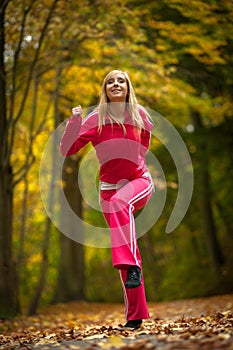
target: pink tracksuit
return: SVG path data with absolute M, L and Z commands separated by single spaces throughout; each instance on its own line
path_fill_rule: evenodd
M 119 124 L 115 123 L 111 123 L 108 117 L 101 130 L 98 130 L 98 112 L 94 111 L 82 120 L 81 116 L 72 116 L 69 120 L 62 138 L 60 146 L 61 153 L 65 156 L 71 155 L 77 152 L 90 141 L 94 147 L 100 164 L 100 202 L 104 216 L 110 228 L 112 257 L 113 266 L 119 270 L 124 292 L 124 296 L 126 313 L 126 319 L 131 320 L 144 319 L 149 317 L 146 301 L 143 276 L 142 283 L 139 287 L 130 289 L 124 286 L 127 276 L 127 268 L 137 265 L 142 269 L 142 263 L 138 247 L 135 228 L 134 213 L 138 210 L 144 207 L 150 198 L 153 191 L 153 184 L 146 165 L 145 157 L 149 146 L 152 128 L 152 124 L 148 119 L 142 107 L 138 107 L 144 123 L 144 128 L 140 130 L 133 125 L 128 111 L 126 111 L 124 122 L 124 128 Z

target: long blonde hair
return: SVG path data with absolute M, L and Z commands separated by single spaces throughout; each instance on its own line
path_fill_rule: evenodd
M 132 124 L 142 130 L 144 124 L 143 120 L 139 112 L 138 107 L 138 103 L 132 84 L 128 75 L 126 72 L 119 70 L 114 70 L 109 72 L 104 79 L 100 96 L 100 100 L 97 108 L 98 112 L 98 128 L 100 132 L 104 123 L 105 125 L 106 116 L 109 116 L 112 122 L 116 122 L 120 124 L 124 127 L 123 123 L 112 116 L 109 111 L 109 101 L 107 97 L 106 90 L 106 85 L 108 80 L 114 75 L 119 73 L 123 74 L 126 80 L 128 88 L 128 92 L 126 100 L 128 111 L 132 119 Z

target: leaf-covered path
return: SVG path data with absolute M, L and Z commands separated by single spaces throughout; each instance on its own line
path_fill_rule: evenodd
M 19 317 L 12 321 L 0 321 L 0 349 L 83 349 L 87 350 L 110 349 L 119 349 L 123 350 L 134 349 L 178 350 L 193 349 L 215 350 L 222 349 L 233 350 L 233 295 L 225 295 L 206 298 L 159 303 L 149 303 L 151 319 L 145 321 L 141 330 L 133 331 L 128 331 L 121 329 L 124 322 L 123 305 L 117 304 L 85 303 L 72 303 L 55 305 L 42 309 L 35 317 Z

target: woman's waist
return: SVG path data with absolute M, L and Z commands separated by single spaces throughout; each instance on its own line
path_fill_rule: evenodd
M 113 184 L 119 183 L 122 179 L 130 181 L 134 178 L 137 178 L 141 176 L 148 170 L 147 166 L 144 162 L 136 163 L 129 161 L 124 160 L 126 159 L 118 159 L 120 160 L 116 160 L 102 164 L 100 167 L 100 181 L 105 182 L 107 182 Z
M 127 180 L 127 179 L 123 180 L 118 181 L 120 182 L 114 183 L 106 181 L 99 181 L 99 189 L 102 190 L 116 190 L 124 186 L 127 182 L 133 180 L 131 179 Z M 153 181 L 151 175 L 148 170 L 147 170 L 139 176 L 133 178 L 133 179 L 140 178 L 146 178 L 150 180 L 153 184 Z

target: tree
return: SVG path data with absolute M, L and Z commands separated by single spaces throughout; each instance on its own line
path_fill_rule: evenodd
M 179 126 L 191 123 L 194 127 L 194 132 L 197 136 L 195 146 L 199 162 L 200 189 L 199 193 L 201 201 L 200 214 L 204 225 L 211 266 L 218 271 L 219 267 L 224 263 L 222 248 L 218 238 L 218 230 L 214 213 L 214 200 L 211 194 L 213 190 L 210 178 L 210 171 L 211 165 L 207 148 L 207 140 L 204 136 L 206 132 L 211 133 L 211 128 L 226 121 L 232 113 L 232 104 L 231 100 L 233 81 L 228 75 L 229 68 L 232 64 L 232 56 L 228 53 L 232 47 L 232 3 L 227 0 L 220 2 L 184 1 L 176 0 L 170 1 L 164 0 L 160 2 L 149 2 L 147 8 L 142 10 L 142 25 L 148 38 L 147 47 L 155 48 L 158 59 L 163 60 L 168 76 L 171 85 L 178 85 L 180 80 L 187 84 L 186 88 L 180 92 L 184 97 L 184 102 L 188 107 L 185 121 L 175 122 Z M 142 3 L 137 2 L 136 6 L 143 7 Z M 167 103 L 163 111 L 168 111 Z M 164 96 L 168 102 L 169 97 Z M 170 112 L 171 117 L 174 112 Z
M 16 126 L 22 115 L 27 99 L 35 67 L 38 60 L 43 40 L 54 10 L 56 6 L 57 0 L 53 1 L 48 9 L 40 34 L 37 41 L 37 46 L 33 53 L 33 57 L 29 64 L 29 68 L 25 78 L 25 82 L 21 87 L 23 91 L 20 102 L 18 100 L 18 88 L 21 82 L 16 80 L 20 74 L 19 63 L 21 51 L 24 46 L 23 43 L 27 34 L 28 26 L 27 19 L 36 1 L 32 0 L 27 5 L 21 4 L 19 8 L 12 7 L 9 11 L 17 11 L 16 21 L 21 21 L 18 42 L 13 44 L 14 52 L 11 63 L 7 67 L 10 71 L 9 78 L 6 74 L 6 59 L 11 60 L 10 53 L 6 51 L 6 42 L 5 27 L 7 22 L 6 11 L 10 4 L 14 6 L 16 2 L 5 1 L 1 3 L 0 14 L 0 44 L 1 48 L 0 65 L 0 98 L 3 104 L 0 112 L 1 130 L 0 168 L 1 170 L 0 196 L 5 199 L 0 204 L 0 267 L 1 280 L 0 285 L 0 316 L 3 318 L 14 316 L 18 310 L 16 277 L 13 260 L 12 249 L 12 229 L 13 207 L 13 194 L 14 186 L 22 179 L 32 163 L 33 159 L 30 146 L 25 158 L 25 164 L 15 174 L 11 158 L 14 141 Z M 10 98 L 7 104 L 7 96 L 10 91 Z M 16 103 L 18 108 L 16 112 Z
M 60 244 L 61 252 L 60 250 L 59 270 L 58 279 L 55 291 L 54 302 L 66 302 L 72 300 L 81 300 L 85 299 L 85 295 L 84 291 L 85 286 L 84 275 L 85 271 L 84 256 L 84 247 L 82 242 L 78 243 L 65 236 L 64 234 L 61 234 L 60 239 Z M 78 217 L 82 218 L 82 199 L 77 180 L 80 157 L 76 156 L 73 156 L 65 159 L 63 167 L 63 176 L 64 192 L 71 209 Z M 61 205 L 61 216 L 60 220 L 62 220 L 70 235 L 73 236 L 76 231 L 80 237 L 82 230 L 81 224 L 79 227 L 74 227 L 73 220 L 68 217 L 62 217 L 63 210 Z
M 6 103 L 6 75 L 4 59 L 5 37 L 5 29 L 4 25 L 5 21 L 5 13 L 9 1 L 5 1 L 1 3 L 0 12 L 0 99 L 2 104 L 0 110 L 0 122 L 1 126 L 0 133 L 0 171 L 1 175 L 0 180 L 0 196 L 1 200 L 0 205 L 0 272 L 1 276 L 0 285 L 0 314 L 2 318 L 13 316 L 17 313 L 18 309 L 16 290 L 16 283 L 15 272 L 12 254 L 12 199 L 13 195 L 12 190 L 13 177 L 12 170 L 12 166 L 9 160 L 9 147 L 7 135 L 6 133 L 8 126 Z

